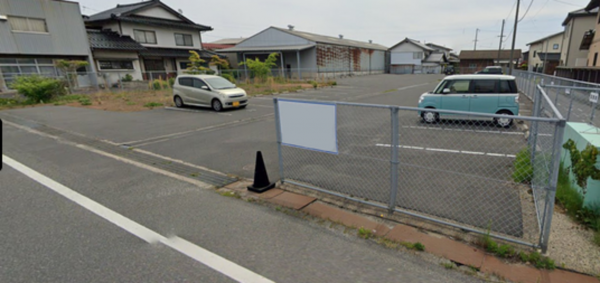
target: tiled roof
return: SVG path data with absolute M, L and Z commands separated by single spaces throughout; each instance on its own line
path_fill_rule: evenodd
M 464 50 L 460 52 L 459 59 L 462 60 L 468 60 L 487 59 L 491 59 L 498 60 L 498 50 Z M 500 59 L 510 59 L 511 50 L 501 50 L 500 55 Z M 522 54 L 522 50 L 518 49 L 515 49 L 513 55 L 513 59 L 517 58 L 521 58 Z
M 426 46 L 428 46 L 435 49 L 437 48 L 439 49 L 443 49 L 445 50 L 450 51 L 453 49 L 448 47 L 432 43 L 426 43 Z
M 242 41 L 246 39 L 247 38 L 226 38 L 215 41 L 209 43 L 213 44 L 232 45 L 236 45 Z
M 378 44 L 342 38 L 315 34 L 306 32 L 275 27 L 270 27 L 280 31 L 300 37 L 313 42 L 330 44 L 362 48 L 368 49 L 383 50 L 387 50 L 387 47 Z
M 216 55 L 222 58 L 226 58 L 223 56 L 207 50 L 191 49 L 167 48 L 154 48 L 146 47 L 145 50 L 140 51 L 140 56 L 147 57 L 160 57 L 183 58 L 189 58 L 191 50 L 195 51 L 199 54 L 202 59 L 210 58 L 215 55 Z
M 424 61 L 424 62 L 433 63 L 438 63 L 447 61 L 447 60 L 444 53 L 438 52 L 433 52 L 435 53 L 431 53 Z
M 179 21 L 146 17 L 134 16 L 124 16 L 115 18 L 119 20 L 125 22 L 129 22 L 162 27 L 193 29 L 207 31 L 212 29 L 211 27 Z
M 204 43 L 203 43 L 203 48 L 208 50 L 225 49 L 234 47 L 236 45 L 224 44 Z
M 89 42 L 92 49 L 122 50 L 126 50 L 137 51 L 142 50 L 145 48 L 129 36 L 120 36 L 117 32 L 108 31 L 92 30 L 88 29 L 87 32 Z
M 197 24 L 192 21 L 163 3 L 159 0 L 152 0 L 143 2 L 124 5 L 120 4 L 113 8 L 90 16 L 85 18 L 85 22 L 89 23 L 113 20 L 118 20 L 138 23 L 152 25 L 157 25 L 178 28 L 191 28 L 201 30 L 212 30 L 212 27 Z M 180 19 L 182 21 L 176 21 L 156 18 L 135 16 L 135 13 L 154 7 L 161 7 Z

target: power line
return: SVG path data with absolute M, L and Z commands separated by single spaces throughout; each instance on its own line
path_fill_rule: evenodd
M 517 3 L 517 1 L 515 1 L 513 5 L 506 18 L 505 17 L 506 21 L 510 16 Z
M 517 21 L 520 22 L 524 19 L 531 7 L 534 1 L 535 0 L 531 0 L 531 1 L 528 7 L 523 16 L 520 20 Z
M 573 6 L 580 7 L 580 5 L 578 5 L 562 1 L 558 0 L 553 0 L 553 1 L 564 4 Z

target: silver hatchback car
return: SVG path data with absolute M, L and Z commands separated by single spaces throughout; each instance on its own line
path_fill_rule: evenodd
M 176 79 L 173 88 L 173 96 L 174 102 L 177 107 L 183 107 L 187 105 L 206 107 L 210 107 L 215 111 L 220 111 L 227 108 L 245 108 L 248 104 L 248 98 L 245 90 L 241 89 L 227 80 L 219 76 L 209 75 L 179 75 Z

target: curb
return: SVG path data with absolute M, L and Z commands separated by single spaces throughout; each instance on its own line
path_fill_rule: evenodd
M 399 223 L 391 227 L 372 217 L 368 217 L 322 202 L 316 198 L 283 190 L 280 184 L 275 188 L 261 194 L 245 191 L 249 181 L 240 181 L 228 185 L 218 190 L 233 190 L 245 195 L 248 199 L 261 200 L 275 205 L 280 206 L 318 218 L 340 224 L 348 227 L 368 229 L 377 238 L 386 240 L 396 243 L 424 243 L 426 253 L 449 260 L 459 266 L 465 266 L 476 269 L 486 275 L 499 277 L 513 282 L 534 283 L 547 282 L 552 283 L 567 282 L 600 283 L 599 279 L 591 276 L 558 268 L 552 271 L 534 268 L 530 265 L 509 263 L 486 252 L 480 248 L 463 243 L 444 236 Z

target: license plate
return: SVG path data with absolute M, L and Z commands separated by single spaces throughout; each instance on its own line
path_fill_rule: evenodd
M 238 107 L 240 104 L 240 102 L 233 102 L 232 106 L 234 107 Z

